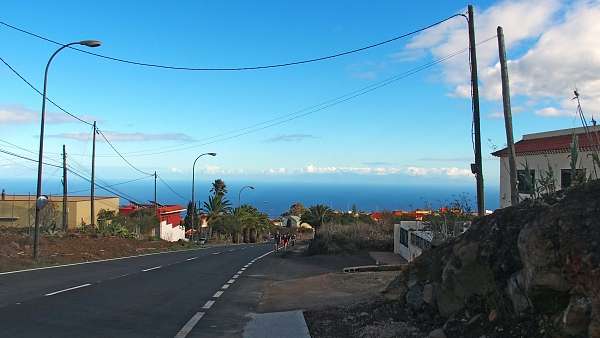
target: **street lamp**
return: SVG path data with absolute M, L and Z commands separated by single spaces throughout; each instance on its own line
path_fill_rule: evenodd
M 254 190 L 255 188 L 252 186 L 247 185 L 247 186 L 242 187 L 239 192 L 238 195 L 238 207 L 241 207 L 241 194 L 244 189 L 247 188 Z
M 40 138 L 39 143 L 39 153 L 37 177 L 37 184 L 36 201 L 38 201 L 42 194 L 42 172 L 43 150 L 45 119 L 45 109 L 47 97 L 47 82 L 49 66 L 56 55 L 64 49 L 73 45 L 81 45 L 94 48 L 100 46 L 101 42 L 97 40 L 81 40 L 83 41 L 74 42 L 63 45 L 54 52 L 49 59 L 45 69 L 44 77 L 43 96 L 41 116 Z M 37 259 L 39 255 L 39 225 L 41 208 L 39 206 L 42 204 L 36 203 L 35 223 L 34 240 L 34 254 L 33 252 L 34 259 Z
M 195 160 L 194 159 L 192 173 L 193 171 L 192 178 L 192 201 L 193 205 L 192 212 L 193 210 L 192 219 L 192 226 L 193 230 L 195 228 L 196 212 L 195 190 L 195 166 L 198 159 L 203 156 L 208 155 L 212 156 L 216 156 L 217 154 L 213 152 L 209 152 L 211 153 L 206 153 L 200 154 Z

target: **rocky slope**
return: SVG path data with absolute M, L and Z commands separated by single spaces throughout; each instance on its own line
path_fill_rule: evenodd
M 516 206 L 499 210 L 474 222 L 471 229 L 462 236 L 433 248 L 418 259 L 392 283 L 386 292 L 387 298 L 403 303 L 415 313 L 444 320 L 443 325 L 429 334 L 436 337 L 511 337 L 515 336 L 532 337 L 600 337 L 600 180 L 537 200 L 526 200 Z

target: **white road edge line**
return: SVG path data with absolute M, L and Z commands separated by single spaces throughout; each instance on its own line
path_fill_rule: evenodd
M 236 273 L 239 275 L 243 273 L 245 271 L 241 270 L 240 270 Z
M 185 338 L 194 327 L 200 319 L 204 316 L 205 312 L 197 312 L 182 328 L 175 336 L 175 338 Z
M 189 261 L 197 259 L 199 257 L 191 257 L 189 258 L 188 258 L 184 261 Z
M 217 291 L 213 296 L 213 298 L 218 298 L 225 292 L 223 291 Z
M 153 270 L 162 268 L 162 266 L 158 266 L 154 267 L 141 270 L 143 272 L 145 272 Z
M 215 302 L 215 301 L 210 300 L 208 301 L 204 304 L 202 308 L 205 309 L 210 309 Z
M 228 284 L 232 284 L 236 281 L 234 279 L 230 279 L 227 283 Z
M 244 267 L 239 270 L 242 271 L 243 271 L 247 268 L 245 267 Z
M 236 279 L 241 275 L 238 274 L 236 274 L 232 276 L 232 279 Z
M 223 253 L 221 252 L 216 252 L 212 253 L 212 255 L 217 255 Z
M 221 289 L 225 289 L 224 290 L 229 288 L 230 285 L 228 284 L 224 284 L 221 288 Z
M 85 283 L 87 284 L 84 284 L 77 286 L 61 290 L 45 294 L 44 296 L 50 296 L 65 292 L 89 286 L 92 284 L 88 283 Z
M 33 271 L 50 269 L 66 267 L 104 262 L 120 260 L 142 257 L 147 256 L 164 254 L 171 253 L 177 253 L 189 251 L 200 250 L 204 250 L 208 248 L 193 248 L 195 249 L 190 249 L 171 251 L 160 252 L 129 256 L 98 260 L 82 262 L 74 263 L 59 265 L 50 266 L 35 268 L 19 270 L 3 272 L 0 273 L 0 276 L 5 275 Z

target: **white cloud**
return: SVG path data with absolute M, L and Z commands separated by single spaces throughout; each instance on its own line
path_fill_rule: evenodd
M 112 142 L 134 142 L 157 141 L 193 141 L 193 138 L 188 135 L 181 133 L 145 133 L 137 132 L 129 133 L 119 132 L 103 131 L 103 134 Z M 80 141 L 88 141 L 92 139 L 92 133 L 91 132 L 64 133 L 48 135 L 48 137 L 57 138 L 70 139 Z M 96 137 L 97 141 L 103 141 L 103 137 Z
M 282 167 L 278 168 L 271 168 L 265 171 L 265 173 L 270 174 L 284 174 L 288 173 L 287 169 Z
M 305 134 L 297 133 L 295 134 L 285 134 L 276 136 L 265 140 L 265 142 L 270 142 L 268 143 L 277 142 L 298 142 L 307 139 L 311 139 L 316 138 L 316 137 L 310 134 Z
M 534 112 L 541 117 L 571 116 L 576 104 L 571 100 L 574 88 L 578 87 L 585 111 L 600 111 L 600 81 L 597 76 L 600 71 L 600 45 L 596 42 L 600 32 L 600 1 L 560 2 L 556 0 L 524 0 L 520 1 L 504 1 L 475 13 L 477 41 L 481 41 L 496 34 L 496 26 L 503 26 L 509 59 L 508 65 L 512 96 L 523 96 L 530 106 L 545 107 Z M 465 23 L 459 20 L 417 35 L 407 46 L 408 49 L 426 48 L 437 58 L 467 47 L 468 39 Z M 499 100 L 501 96 L 501 85 L 496 38 L 477 47 L 481 97 L 490 100 Z M 450 96 L 468 97 L 470 92 L 468 63 L 466 57 L 455 57 L 444 64 L 443 80 L 452 87 Z M 499 118 L 501 114 L 492 114 L 492 118 Z
M 173 167 L 172 167 L 169 169 L 171 173 L 175 173 L 180 174 L 184 172 L 181 168 Z
M 366 175 L 385 175 L 402 174 L 412 176 L 436 176 L 459 177 L 471 177 L 472 173 L 467 169 L 452 167 L 435 168 L 427 167 L 407 166 L 409 167 L 336 167 L 334 166 L 320 167 L 310 164 L 300 170 L 300 173 L 313 174 L 340 174 L 344 173 Z
M 40 115 L 39 111 L 35 111 L 19 104 L 5 104 L 0 106 L 0 124 L 25 124 L 40 123 Z M 45 122 L 47 123 L 54 124 L 80 122 L 75 119 L 63 113 L 47 112 Z M 84 115 L 79 115 L 80 118 L 91 121 L 95 120 L 94 116 Z
M 535 115 L 546 117 L 552 117 L 571 116 L 575 116 L 575 112 L 562 109 L 558 109 L 554 107 L 546 107 L 535 111 Z

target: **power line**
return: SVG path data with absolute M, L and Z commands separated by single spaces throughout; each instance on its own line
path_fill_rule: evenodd
M 218 67 L 214 68 L 206 67 L 201 68 L 182 66 L 176 66 L 157 64 L 135 61 L 119 58 L 109 56 L 69 46 L 72 49 L 84 53 L 105 59 L 118 62 L 141 66 L 174 70 L 195 71 L 243 71 L 285 67 L 322 61 L 360 52 L 387 44 L 409 36 L 414 35 L 441 24 L 454 18 L 461 16 L 466 18 L 465 14 L 455 14 L 446 18 L 420 28 L 383 41 L 358 48 L 324 56 L 301 60 L 265 65 L 246 66 L 236 67 Z M 64 44 L 51 39 L 4 22 L 0 21 L 0 24 L 17 31 L 57 45 L 63 46 Z
M 128 153 L 128 156 L 133 157 L 149 156 L 184 150 L 203 146 L 236 138 L 253 133 L 297 119 L 329 108 L 348 101 L 386 86 L 424 70 L 446 61 L 469 50 L 466 48 L 452 53 L 440 58 L 432 61 L 381 81 L 351 92 L 309 107 L 247 127 L 227 132 L 206 138 L 201 140 L 217 139 L 213 141 L 176 148 L 169 148 L 164 150 L 144 153 Z M 493 36 L 478 43 L 478 45 L 488 42 L 497 37 Z M 223 137 L 231 134 L 235 135 Z
M 188 201 L 188 198 L 185 197 L 180 194 L 173 189 L 162 177 L 157 175 L 157 177 L 161 182 L 162 183 L 173 193 L 177 196 L 184 201 Z
M 122 155 L 116 148 L 108 139 L 102 131 L 98 129 L 96 129 L 98 132 L 108 144 L 123 161 L 125 161 L 130 167 L 139 172 L 145 175 L 151 176 L 155 175 L 144 171 L 140 169 L 135 166 Z
M 5 65 L 16 75 L 22 80 L 30 87 L 40 95 L 43 96 L 43 93 L 41 92 L 34 86 L 23 76 L 14 68 L 9 64 L 1 57 L 0 56 L 0 61 Z M 57 108 L 66 114 L 77 120 L 81 122 L 89 125 L 92 126 L 93 124 L 71 113 L 64 109 L 53 101 L 50 98 L 46 97 L 46 100 L 52 104 Z
M 112 189 L 94 182 L 94 185 L 101 189 L 127 200 L 138 204 L 142 203 L 137 202 L 133 199 L 129 197 L 124 196 L 124 194 L 118 193 L 114 191 L 114 188 Z M 3 153 L 33 162 L 38 163 L 38 160 L 33 159 L 25 156 L 1 149 L 0 148 L 0 152 Z M 80 178 L 91 183 L 91 179 L 88 178 L 72 169 L 72 168 L 67 167 L 67 170 L 71 173 Z M 62 166 L 57 165 L 45 162 L 42 162 L 42 164 L 53 167 L 58 168 L 62 168 Z

